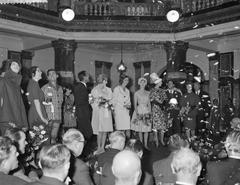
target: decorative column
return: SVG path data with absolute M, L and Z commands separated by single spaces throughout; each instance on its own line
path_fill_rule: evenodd
M 164 43 L 164 47 L 167 54 L 167 79 L 177 80 L 182 79 L 186 79 L 186 75 L 183 71 L 182 73 L 181 71 L 183 65 L 186 61 L 186 54 L 188 47 L 188 43 L 182 41 L 178 41 L 174 42 L 166 41 L 168 42 Z
M 61 78 L 61 85 L 70 84 L 72 84 L 74 80 L 74 65 L 75 55 L 75 51 L 77 47 L 77 43 L 73 40 L 66 40 L 60 39 L 58 40 L 52 41 L 52 46 L 54 47 L 55 55 L 55 70 L 60 74 Z
M 220 57 L 219 53 L 216 53 L 216 55 L 208 58 L 209 60 L 209 91 L 210 89 L 209 93 L 211 100 L 216 99 L 214 98 L 219 99 L 219 91 L 218 93 L 219 85 L 219 67 Z

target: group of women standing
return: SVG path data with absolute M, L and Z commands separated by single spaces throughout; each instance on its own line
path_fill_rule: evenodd
M 163 103 L 167 100 L 167 96 L 165 92 L 161 87 L 162 83 L 162 79 L 158 77 L 157 73 L 151 73 L 150 78 L 155 87 L 148 91 L 146 90 L 147 80 L 146 78 L 142 77 L 138 79 L 139 90 L 136 91 L 134 95 L 134 110 L 133 115 L 131 120 L 130 115 L 131 104 L 130 97 L 130 93 L 127 87 L 129 80 L 129 76 L 122 76 L 119 81 L 119 85 L 114 88 L 113 93 L 110 88 L 106 86 L 108 81 L 107 77 L 102 74 L 98 76 L 97 80 L 98 84 L 92 89 L 91 96 L 93 97 L 91 103 L 93 109 L 92 120 L 92 126 L 94 134 L 96 134 L 98 138 L 98 148 L 96 153 L 102 152 L 104 150 L 107 134 L 109 132 L 113 131 L 113 117 L 115 122 L 115 129 L 125 131 L 126 135 L 130 138 L 130 129 L 138 133 L 140 139 L 146 148 L 148 148 L 148 133 L 154 130 L 155 136 L 155 141 L 158 146 L 158 131 L 160 131 L 160 140 L 162 144 L 164 144 L 163 137 L 164 132 L 166 131 L 168 127 L 165 114 L 163 111 Z

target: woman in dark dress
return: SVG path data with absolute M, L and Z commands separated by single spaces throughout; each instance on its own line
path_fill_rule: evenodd
M 42 90 L 40 88 L 38 82 L 42 77 L 41 78 L 42 73 L 40 69 L 36 66 L 35 66 L 31 68 L 31 73 L 32 79 L 29 81 L 27 89 L 28 93 L 28 100 L 30 104 L 29 114 L 28 115 L 28 119 L 30 127 L 31 128 L 35 125 L 39 126 L 40 125 L 46 126 L 48 123 L 46 111 L 44 106 L 43 103 L 45 100 L 44 94 Z

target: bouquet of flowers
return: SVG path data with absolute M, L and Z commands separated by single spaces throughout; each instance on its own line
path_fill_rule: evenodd
M 101 97 L 99 99 L 98 106 L 101 107 L 105 108 L 111 111 L 115 110 L 114 109 L 112 103 L 110 102 L 111 101 L 105 98 Z
M 38 150 L 41 144 L 46 141 L 48 140 L 47 133 L 47 132 L 44 126 L 42 125 L 38 125 L 40 126 L 33 126 L 33 127 L 30 131 L 29 129 L 30 142 L 32 143 L 30 143 L 32 147 L 34 150 Z
M 146 126 L 150 126 L 151 124 L 151 113 L 146 113 L 142 114 L 136 114 L 136 119 L 134 119 L 133 124 L 134 124 L 138 125 L 139 123 L 139 121 L 146 125 Z

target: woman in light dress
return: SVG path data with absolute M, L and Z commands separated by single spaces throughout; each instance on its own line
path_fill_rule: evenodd
M 144 144 L 145 148 L 149 149 L 148 148 L 148 133 L 151 132 L 151 118 L 150 114 L 151 112 L 151 108 L 149 96 L 150 92 L 145 90 L 145 86 L 147 85 L 147 80 L 144 78 L 139 78 L 138 83 L 140 87 L 140 89 L 134 93 L 134 106 L 135 110 L 131 121 L 131 130 L 133 130 L 139 133 L 139 137 L 140 141 Z M 144 141 L 143 139 L 144 137 Z
M 93 111 L 92 114 L 92 121 L 91 121 L 93 132 L 97 137 L 97 143 L 98 147 L 96 152 L 94 153 L 100 153 L 104 151 L 105 144 L 107 135 L 107 132 L 112 132 L 113 130 L 112 117 L 111 106 L 112 94 L 112 90 L 106 86 L 108 79 L 104 74 L 100 74 L 97 79 L 98 85 L 93 88 L 91 92 L 93 98 L 93 102 L 91 103 Z
M 114 88 L 113 95 L 113 102 L 114 110 L 115 124 L 116 130 L 122 130 L 127 132 L 125 133 L 128 136 L 126 137 L 130 137 L 130 117 L 129 113 L 131 106 L 130 97 L 130 93 L 126 86 L 128 85 L 129 81 L 129 77 L 124 75 L 120 77 L 119 84 L 118 86 Z

